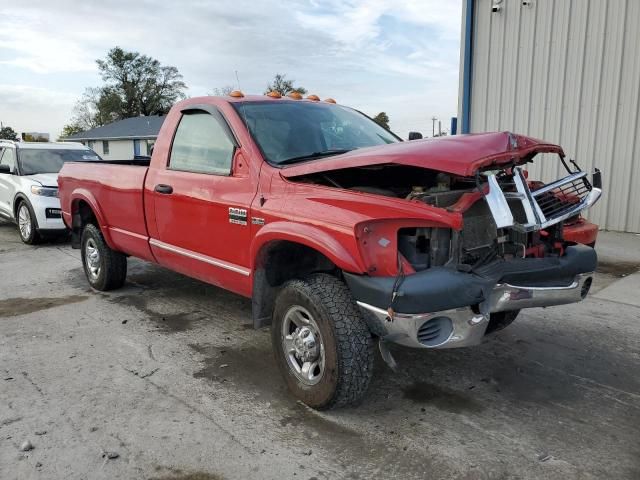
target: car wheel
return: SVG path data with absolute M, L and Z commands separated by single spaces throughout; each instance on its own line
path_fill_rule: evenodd
M 17 220 L 20 237 L 25 244 L 33 245 L 38 243 L 40 239 L 37 229 L 36 219 L 32 209 L 26 201 L 21 201 L 17 210 Z
M 272 342 L 276 360 L 289 389 L 298 400 L 315 409 L 325 409 L 358 403 L 367 391 L 373 372 L 374 348 L 372 336 L 347 287 L 342 281 L 328 274 L 314 274 L 304 279 L 288 281 L 277 295 L 272 324 Z
M 91 286 L 96 290 L 105 291 L 121 288 L 125 281 L 127 270 L 127 260 L 125 255 L 112 249 L 107 245 L 99 228 L 92 224 L 87 224 L 83 230 L 81 242 L 81 254 L 83 266 L 87 279 Z

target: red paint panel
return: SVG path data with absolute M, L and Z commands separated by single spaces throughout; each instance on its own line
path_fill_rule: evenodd
M 587 245 L 594 244 L 596 241 L 598 233 L 598 226 L 583 219 L 580 219 L 579 221 L 563 227 L 563 235 L 565 240 L 568 241 Z

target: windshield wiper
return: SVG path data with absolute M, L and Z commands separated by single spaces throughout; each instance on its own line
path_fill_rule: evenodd
M 342 154 L 349 152 L 352 149 L 334 149 L 330 150 L 315 152 L 301 156 L 293 157 L 278 162 L 278 165 L 283 165 L 295 163 L 307 160 Z

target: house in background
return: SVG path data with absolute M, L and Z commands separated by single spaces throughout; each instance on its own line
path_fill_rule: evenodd
M 106 160 L 125 160 L 132 159 L 136 156 L 146 156 L 151 154 L 151 148 L 154 144 L 165 118 L 164 116 L 141 116 L 121 120 L 64 138 L 62 140 L 80 142 L 92 149 Z

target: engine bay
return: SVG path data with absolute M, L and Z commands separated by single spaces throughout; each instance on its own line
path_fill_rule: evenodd
M 562 255 L 565 244 L 562 238 L 562 221 L 544 229 L 529 231 L 521 231 L 515 228 L 498 228 L 488 203 L 480 192 L 486 192 L 488 188 L 485 178 L 479 175 L 475 178 L 463 177 L 411 166 L 388 164 L 365 167 L 350 168 L 298 177 L 295 181 L 419 202 L 436 207 L 459 212 L 463 215 L 463 229 L 459 231 L 446 228 L 430 227 L 400 228 L 397 234 L 398 253 L 407 268 L 416 272 L 436 266 L 448 266 L 469 271 L 498 259 L 556 256 Z M 496 177 L 501 190 L 513 195 L 506 199 L 515 221 L 520 224 L 527 223 L 527 215 L 517 195 L 512 167 L 496 171 Z M 540 182 L 530 182 L 532 188 L 543 186 Z

